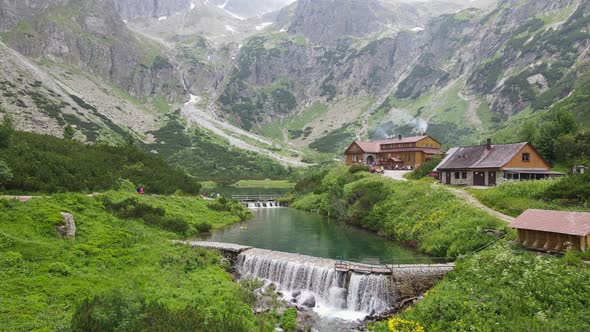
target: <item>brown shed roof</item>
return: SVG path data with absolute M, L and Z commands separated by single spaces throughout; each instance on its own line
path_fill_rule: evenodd
M 590 232 L 590 213 L 584 212 L 557 211 L 530 209 L 524 212 L 511 223 L 508 226 L 512 228 L 556 233 L 580 236 L 587 236 Z
M 507 164 L 520 150 L 529 143 L 524 142 L 522 143 L 508 144 L 492 145 L 490 150 L 488 150 L 486 145 L 473 146 L 453 148 L 449 152 L 448 156 L 437 167 L 438 170 L 451 169 L 471 169 L 494 168 L 500 168 Z

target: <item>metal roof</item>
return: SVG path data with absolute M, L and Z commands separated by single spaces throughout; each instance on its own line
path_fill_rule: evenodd
M 524 212 L 511 223 L 508 226 L 512 228 L 519 229 L 540 231 L 581 236 L 587 236 L 590 232 L 590 213 L 584 212 L 557 211 L 529 209 Z
M 528 144 L 526 141 L 522 143 L 508 144 L 491 145 L 491 149 L 487 150 L 487 145 L 471 146 L 454 148 L 450 150 L 446 159 L 437 166 L 437 170 L 446 169 L 471 169 L 494 168 L 500 168 L 507 164 L 520 150 Z M 451 150 L 454 153 L 450 154 Z
M 550 171 L 546 169 L 542 168 L 506 168 L 503 170 L 509 172 L 513 173 L 530 174 L 537 174 L 556 175 L 564 175 L 566 174 L 562 172 Z

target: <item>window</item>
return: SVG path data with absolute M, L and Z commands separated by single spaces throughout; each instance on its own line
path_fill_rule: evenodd
M 455 172 L 455 179 L 459 179 L 460 177 L 460 172 Z
M 522 161 L 525 162 L 530 162 L 530 153 L 523 153 L 522 156 Z
M 467 172 L 462 172 L 461 175 L 462 180 L 463 179 L 467 179 Z

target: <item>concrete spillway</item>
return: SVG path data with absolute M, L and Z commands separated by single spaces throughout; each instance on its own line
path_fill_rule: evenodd
M 211 242 L 188 242 L 192 247 L 203 247 L 220 250 L 233 257 L 234 264 L 241 278 L 256 278 L 274 284 L 287 300 L 297 304 L 310 306 L 321 315 L 327 315 L 347 319 L 360 319 L 366 316 L 385 312 L 396 306 L 401 299 L 418 295 L 404 293 L 404 289 L 413 289 L 420 293 L 429 288 L 439 279 L 454 268 L 453 264 L 367 265 L 309 256 L 254 248 L 232 244 Z

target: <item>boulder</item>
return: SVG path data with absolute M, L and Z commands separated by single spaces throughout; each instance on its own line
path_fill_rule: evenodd
M 314 308 L 316 304 L 315 296 L 311 295 L 305 299 L 301 304 L 302 306 L 310 308 Z
M 56 226 L 56 229 L 58 232 L 62 237 L 71 238 L 75 238 L 76 232 L 76 227 L 75 223 L 74 218 L 70 213 L 65 212 L 61 212 L 61 214 L 64 220 L 65 224 Z

